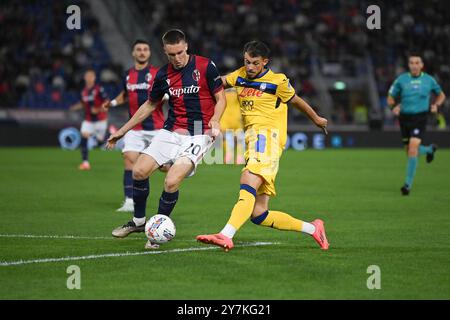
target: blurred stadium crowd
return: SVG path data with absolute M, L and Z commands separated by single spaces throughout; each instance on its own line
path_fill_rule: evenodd
M 449 7 L 446 1 L 408 1 L 337 1 L 289 0 L 281 1 L 249 0 L 199 1 L 169 0 L 161 1 L 133 0 L 129 4 L 137 6 L 147 22 L 153 25 L 156 39 L 168 28 L 179 27 L 186 31 L 192 52 L 213 58 L 223 74 L 242 65 L 241 54 L 243 42 L 257 37 L 269 43 L 273 52 L 272 68 L 287 74 L 300 94 L 313 105 L 318 105 L 318 93 L 311 80 L 312 73 L 311 66 L 312 53 L 322 61 L 335 62 L 344 75 L 352 76 L 361 72 L 353 61 L 358 58 L 369 57 L 373 65 L 381 107 L 386 110 L 386 95 L 390 85 L 398 74 L 406 70 L 408 51 L 420 49 L 425 60 L 426 71 L 434 76 L 448 95 L 450 91 L 450 59 L 448 41 L 450 37 Z M 8 0 L 0 2 L 0 40 L 2 44 L 0 52 L 0 107 L 49 108 L 66 108 L 78 99 L 79 92 L 82 86 L 82 72 L 85 67 L 92 66 L 97 70 L 99 77 L 109 95 L 115 95 L 120 89 L 120 78 L 127 66 L 114 65 L 99 31 L 99 22 L 92 13 L 88 2 L 70 1 L 81 6 L 83 14 L 83 29 L 75 32 L 61 26 L 65 25 L 67 1 L 17 1 Z M 345 124 L 356 122 L 358 105 L 337 105 L 333 113 L 333 122 Z M 366 8 L 372 4 L 379 4 L 382 11 L 382 30 L 369 31 L 366 26 Z M 292 110 L 292 119 L 300 116 Z M 385 111 L 387 122 L 390 115 Z
M 65 27 L 67 18 L 66 9 L 70 3 L 66 1 L 41 0 L 37 1 L 19 1 L 8 0 L 0 2 L 0 41 L 1 45 L 0 56 L 0 107 L 46 108 L 50 109 L 67 108 L 72 104 L 80 100 L 80 91 L 83 85 L 83 73 L 85 68 L 93 67 L 100 76 L 100 80 L 104 85 L 106 91 L 112 94 L 117 92 L 117 84 L 123 71 L 121 66 L 117 66 L 111 63 L 111 58 L 99 32 L 99 25 L 87 2 L 73 1 L 79 5 L 83 14 L 83 21 L 81 30 L 70 30 Z

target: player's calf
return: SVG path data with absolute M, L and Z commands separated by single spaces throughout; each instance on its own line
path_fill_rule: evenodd
M 159 201 L 158 214 L 161 214 L 169 216 L 173 210 L 178 200 L 179 195 L 179 191 L 178 190 L 174 192 L 168 192 L 164 190 L 163 191 Z
M 146 206 L 147 199 L 150 192 L 150 183 L 148 177 L 147 179 L 141 180 L 134 180 L 133 183 L 133 190 L 134 212 L 134 217 L 137 218 L 145 218 Z
M 89 170 L 91 169 L 90 165 L 88 161 L 88 141 L 89 135 L 87 135 L 84 133 L 83 132 L 80 145 L 80 149 L 82 157 L 82 163 L 78 166 L 79 170 Z
M 252 217 L 251 221 L 255 224 L 272 228 L 284 231 L 293 231 L 305 233 L 311 235 L 314 239 L 320 246 L 322 249 L 327 250 L 329 246 L 325 233 L 325 231 L 322 220 L 317 219 L 310 223 L 297 219 L 290 215 L 286 213 L 278 211 L 268 211 L 268 210 L 257 216 Z
M 134 211 L 133 190 L 133 185 L 132 170 L 124 170 L 123 181 L 125 199 L 121 206 L 117 211 L 120 212 L 132 212 Z

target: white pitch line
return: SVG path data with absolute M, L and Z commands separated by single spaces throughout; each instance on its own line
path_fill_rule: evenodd
M 83 240 L 124 240 L 122 239 L 144 241 L 146 237 L 139 238 L 133 237 L 123 238 L 119 239 L 112 236 L 108 237 L 94 236 L 87 236 L 65 235 L 42 235 L 22 234 L 0 234 L 0 238 L 19 238 L 42 239 L 60 239 Z M 197 241 L 194 239 L 190 240 L 174 239 L 175 242 L 192 242 Z
M 22 234 L 0 234 L 0 237 L 9 238 L 28 238 L 59 239 L 79 239 L 94 240 L 98 240 L 107 239 L 109 240 L 114 238 L 110 237 L 96 237 L 84 236 L 64 235 L 42 235 Z M 130 238 L 132 239 L 136 239 L 138 238 Z
M 210 246 L 206 247 L 195 247 L 180 249 L 174 249 L 163 251 L 156 251 L 134 252 L 115 253 L 111 253 L 96 255 L 79 256 L 71 257 L 52 258 L 48 258 L 29 260 L 7 261 L 1 261 L 0 266 L 14 266 L 28 264 L 40 263 L 59 262 L 68 261 L 85 260 L 116 257 L 134 256 L 170 253 L 185 252 L 202 251 L 220 249 L 219 247 L 213 246 L 215 247 Z M 234 247 L 241 247 L 264 246 L 279 244 L 280 243 L 270 242 L 256 242 L 252 243 L 248 242 L 250 243 L 240 244 Z

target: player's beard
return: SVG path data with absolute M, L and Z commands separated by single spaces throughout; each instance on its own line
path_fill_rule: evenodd
M 136 60 L 137 63 L 141 65 L 144 65 L 148 63 L 149 61 L 148 57 L 147 59 L 142 58 L 142 59 L 138 57 Z

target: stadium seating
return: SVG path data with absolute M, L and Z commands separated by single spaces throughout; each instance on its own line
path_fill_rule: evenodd
M 386 95 L 390 85 L 398 74 L 406 69 L 406 54 L 412 48 L 419 48 L 424 54 L 427 72 L 436 77 L 445 92 L 450 93 L 450 72 L 448 39 L 450 35 L 450 23 L 445 18 L 449 13 L 449 7 L 445 1 L 435 1 L 423 12 L 421 2 L 416 0 L 403 2 L 387 1 L 376 1 L 381 6 L 382 30 L 369 31 L 366 26 L 366 9 L 371 3 L 367 1 L 319 1 L 307 0 L 271 1 L 237 0 L 189 2 L 189 10 L 175 10 L 183 5 L 183 1 L 171 0 L 152 2 L 141 0 L 133 0 L 152 25 L 157 34 L 161 34 L 169 28 L 178 27 L 186 31 L 190 39 L 190 46 L 193 51 L 212 57 L 220 67 L 222 72 L 227 72 L 241 65 L 240 58 L 243 42 L 255 38 L 265 40 L 271 45 L 275 59 L 271 67 L 287 74 L 299 92 L 308 100 L 314 102 L 316 91 L 309 78 L 311 74 L 310 62 L 311 54 L 310 42 L 318 46 L 317 55 L 321 61 L 327 62 L 349 74 L 361 72 L 353 63 L 354 58 L 363 57 L 368 54 L 373 62 L 381 105 L 386 106 Z M 346 123 L 354 121 L 355 116 L 347 114 L 357 109 L 358 105 L 342 107 L 336 104 L 336 122 Z M 386 122 L 392 121 L 391 112 L 386 112 Z
M 1 1 L 0 6 L 0 29 L 9 31 L 0 33 L 0 40 L 2 47 L 0 54 L 0 107 L 48 108 L 52 109 L 67 108 L 72 104 L 80 100 L 79 93 L 83 85 L 83 70 L 87 67 L 94 67 L 98 74 L 104 70 L 109 69 L 116 73 L 121 74 L 122 68 L 113 65 L 107 50 L 98 31 L 98 22 L 92 13 L 87 2 L 79 1 L 58 1 L 45 0 L 41 1 Z M 65 27 L 67 18 L 66 7 L 72 4 L 80 6 L 83 18 L 80 30 L 70 30 Z M 116 94 L 119 90 L 118 83 L 110 83 L 105 86 L 109 95 Z
M 320 105 L 317 91 L 312 80 L 312 59 L 320 60 L 322 73 L 353 76 L 364 72 L 354 62 L 357 58 L 369 57 L 372 62 L 380 104 L 384 109 L 385 124 L 393 124 L 393 116 L 386 107 L 386 95 L 390 85 L 399 73 L 405 71 L 407 53 L 413 49 L 419 49 L 423 53 L 427 71 L 437 79 L 446 93 L 450 92 L 450 71 L 448 39 L 450 35 L 450 24 L 446 18 L 450 13 L 445 1 L 433 1 L 422 10 L 421 1 L 415 0 L 405 2 L 377 1 L 381 8 L 382 30 L 368 30 L 366 26 L 366 9 L 370 3 L 364 0 L 344 1 L 315 1 L 311 0 L 265 1 L 246 0 L 202 1 L 185 2 L 180 0 L 154 1 L 134 0 L 129 2 L 130 6 L 136 6 L 147 22 L 157 39 L 167 29 L 177 27 L 184 29 L 189 37 L 190 51 L 213 58 L 222 73 L 229 72 L 242 64 L 241 58 L 243 42 L 256 38 L 270 43 L 274 58 L 271 63 L 273 70 L 285 72 L 301 96 L 314 106 Z M 0 107 L 65 108 L 78 99 L 78 93 L 82 85 L 82 69 L 91 65 L 100 73 L 106 70 L 114 73 L 117 80 L 124 70 L 119 66 L 113 65 L 101 37 L 97 20 L 85 1 L 44 1 L 15 5 L 15 1 L 1 1 L 0 25 L 5 32 L 0 33 L 0 40 L 4 49 L 0 53 Z M 343 124 L 355 123 L 365 118 L 363 109 L 368 108 L 356 99 L 350 105 L 335 101 L 332 119 L 334 123 Z M 81 31 L 71 31 L 61 27 L 65 22 L 65 7 L 70 4 L 79 4 L 82 8 L 84 20 Z M 119 91 L 118 84 L 116 80 L 104 85 L 108 94 L 113 95 Z M 291 109 L 290 121 L 307 121 L 305 117 Z M 450 119 L 448 108 L 444 108 L 445 118 Z M 188 10 L 178 10 L 187 4 Z
M 271 67 L 287 74 L 294 86 L 301 92 L 303 97 L 310 101 L 314 99 L 316 92 L 309 78 L 311 73 L 310 66 L 310 49 L 305 45 L 307 33 L 305 32 L 313 22 L 308 22 L 306 17 L 297 13 L 301 11 L 300 1 L 290 1 L 289 7 L 278 1 L 235 1 L 231 0 L 223 1 L 195 1 L 189 2 L 189 10 L 173 10 L 182 5 L 180 1 L 173 0 L 153 2 L 142 0 L 135 0 L 134 3 L 139 7 L 139 11 L 146 15 L 146 20 L 153 24 L 155 34 L 162 35 L 167 29 L 176 27 L 185 30 L 189 38 L 191 52 L 212 58 L 223 74 L 235 69 L 242 65 L 242 49 L 244 42 L 257 38 L 270 44 L 273 54 L 277 59 L 272 60 Z M 294 121 L 297 116 L 302 121 L 308 121 L 305 117 L 295 110 L 291 110 L 293 116 L 289 119 Z

